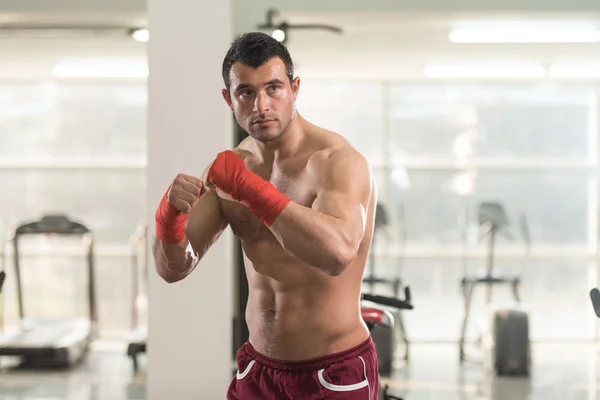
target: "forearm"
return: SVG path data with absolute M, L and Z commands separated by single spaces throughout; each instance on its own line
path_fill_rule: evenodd
M 160 277 L 170 284 L 181 280 L 188 276 L 193 271 L 200 259 L 199 255 L 192 248 L 187 239 L 177 244 L 169 244 L 162 242 L 159 238 L 155 238 L 152 248 L 155 262 L 155 267 Z
M 185 229 L 186 238 L 188 239 L 190 250 L 200 261 L 215 242 L 219 239 L 228 224 L 222 212 L 218 198 L 214 192 L 209 191 L 189 213 Z
M 285 250 L 295 257 L 333 276 L 339 275 L 354 258 L 358 250 L 359 238 L 352 232 L 354 231 L 347 221 L 320 212 L 300 205 L 291 201 L 269 228 Z
M 153 246 L 153 253 L 157 272 L 167 283 L 173 283 L 182 280 L 192 272 L 204 255 L 221 234 L 227 225 L 222 213 L 218 199 L 214 193 L 209 191 L 200 198 L 187 214 L 175 210 L 163 200 L 156 213 L 157 234 Z M 163 214 L 167 214 L 167 219 Z

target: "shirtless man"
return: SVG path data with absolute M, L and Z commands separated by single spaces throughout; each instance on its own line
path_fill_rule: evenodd
M 293 64 L 287 48 L 263 33 L 248 33 L 232 44 L 223 62 L 224 98 L 241 126 L 250 136 L 234 149 L 220 152 L 199 178 L 183 174 L 177 176 L 165 194 L 156 212 L 157 238 L 153 247 L 157 272 L 166 282 L 177 282 L 190 274 L 227 226 L 242 240 L 249 293 L 246 316 L 250 337 L 237 353 L 238 372 L 231 382 L 227 395 L 229 400 L 378 399 L 378 373 L 375 347 L 360 313 L 361 283 L 373 232 L 376 191 L 370 168 L 365 158 L 341 136 L 312 124 L 297 113 L 295 103 L 301 80 L 293 77 Z

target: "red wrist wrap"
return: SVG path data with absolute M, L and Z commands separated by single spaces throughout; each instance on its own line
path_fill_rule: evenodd
M 268 227 L 273 223 L 290 201 L 291 200 L 280 192 L 270 182 L 266 181 L 246 168 L 243 160 L 230 150 L 220 153 L 213 163 L 207 176 L 207 181 L 211 183 L 221 190 L 247 206 L 255 216 Z
M 185 228 L 187 216 L 186 214 L 180 211 L 168 202 L 167 198 L 170 188 L 169 188 L 161 200 L 155 213 L 156 229 L 156 235 L 161 241 L 167 244 L 177 244 L 181 242 L 185 239 Z

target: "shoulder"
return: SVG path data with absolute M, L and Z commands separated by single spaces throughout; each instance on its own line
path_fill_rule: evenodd
M 320 167 L 328 169 L 336 169 L 340 168 L 347 169 L 350 171 L 370 171 L 370 167 L 368 162 L 362 154 L 351 146 L 344 146 L 342 147 L 337 147 L 326 149 L 316 155 L 315 161 L 319 164 Z
M 344 140 L 314 153 L 309 160 L 308 166 L 312 173 L 323 186 L 350 185 L 354 186 L 356 184 L 370 189 L 372 181 L 372 173 L 371 168 L 366 158 L 356 149 Z
M 366 158 L 344 137 L 340 134 L 322 129 L 320 129 L 319 135 L 319 147 L 311 156 L 309 160 L 309 165 L 321 171 L 326 171 L 332 168 L 348 168 L 351 170 L 366 170 L 370 171 L 370 167 Z
M 246 138 L 241 142 L 231 151 L 239 157 L 247 164 L 254 158 L 254 154 L 252 144 L 252 138 Z
M 371 169 L 365 157 L 358 151 L 351 146 L 346 145 L 342 146 L 336 146 L 324 149 L 315 153 L 309 162 L 309 166 L 311 178 L 317 197 L 328 194 L 352 199 L 366 207 L 372 197 L 374 189 L 374 182 Z

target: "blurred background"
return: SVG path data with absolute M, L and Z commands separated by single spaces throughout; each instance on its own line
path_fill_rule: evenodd
M 413 372 L 419 379 L 411 386 L 404 374 L 396 388 L 409 399 L 428 398 L 525 398 L 600 399 L 596 390 L 595 345 L 600 333 L 587 294 L 598 282 L 599 185 L 600 3 L 591 0 L 530 2 L 470 1 L 280 1 L 233 1 L 235 33 L 259 30 L 272 34 L 288 46 L 302 82 L 296 108 L 310 121 L 345 135 L 369 160 L 377 180 L 380 204 L 388 217 L 376 241 L 369 266 L 380 279 L 399 280 L 411 287 L 416 308 L 401 318 L 412 347 Z M 94 345 L 102 362 L 67 376 L 75 382 L 88 382 L 87 390 L 71 388 L 51 397 L 26 374 L 0 376 L 0 399 L 93 398 L 144 398 L 144 366 L 134 372 L 125 351 L 133 335 L 147 320 L 144 271 L 154 267 L 144 256 L 147 147 L 147 81 L 146 45 L 150 39 L 144 1 L 79 1 L 3 0 L 0 4 L 0 226 L 3 242 L 11 238 L 17 226 L 49 214 L 65 214 L 93 230 L 98 333 Z M 528 384 L 519 394 L 488 386 L 484 395 L 480 385 L 490 377 L 475 367 L 471 383 L 457 383 L 455 372 L 418 367 L 420 361 L 445 353 L 454 371 L 458 368 L 458 346 L 464 313 L 461 279 L 484 271 L 489 247 L 478 217 L 482 201 L 502 204 L 511 236 L 499 235 L 495 244 L 495 260 L 504 273 L 521 277 L 521 301 L 529 307 L 530 340 L 546 349 L 533 361 L 557 383 Z M 21 250 L 23 303 L 29 315 L 86 316 L 88 299 L 84 253 L 78 242 L 51 237 L 23 240 Z M 12 246 L 2 248 L 7 279 L 2 291 L 2 330 L 19 323 Z M 475 292 L 466 334 L 468 341 L 477 341 L 477 326 L 485 304 L 483 292 Z M 128 390 L 92 389 L 90 371 Z M 394 294 L 391 285 L 381 284 L 370 289 L 379 294 Z M 582 362 L 560 369 L 569 355 Z M 511 298 L 509 289 L 495 290 L 499 298 Z M 37 383 L 58 377 L 45 374 Z M 410 369 L 401 364 L 399 375 Z

